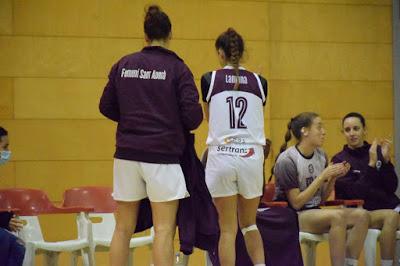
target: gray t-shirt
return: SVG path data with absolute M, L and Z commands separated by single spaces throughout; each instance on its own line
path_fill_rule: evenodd
M 327 165 L 327 157 L 322 149 L 316 149 L 312 156 L 308 158 L 301 154 L 296 146 L 292 146 L 282 153 L 279 156 L 274 168 L 274 173 L 276 180 L 276 185 L 275 200 L 282 201 L 288 201 L 286 194 L 285 192 L 298 187 L 302 192 L 320 175 Z M 322 192 L 320 188 L 315 195 L 304 205 L 302 209 L 308 209 L 318 207 L 322 200 Z

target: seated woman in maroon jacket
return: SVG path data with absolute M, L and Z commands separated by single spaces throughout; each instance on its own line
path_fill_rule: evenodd
M 380 241 L 381 249 L 382 265 L 392 265 L 393 261 L 396 233 L 398 225 L 398 214 L 394 210 L 400 210 L 400 200 L 395 194 L 398 183 L 397 177 L 390 159 L 390 141 L 386 140 L 379 141 L 375 139 L 371 145 L 365 141 L 367 129 L 365 119 L 360 113 L 349 113 L 342 120 L 343 133 L 347 142 L 342 151 L 337 154 L 332 158 L 332 162 L 336 163 L 345 161 L 351 164 L 351 170 L 344 176 L 337 180 L 335 186 L 336 197 L 342 199 L 362 199 L 365 201 L 364 208 L 370 211 L 370 228 L 374 228 L 382 230 Z
M 118 122 L 116 137 L 116 149 L 114 163 L 114 176 L 113 197 L 117 201 L 116 226 L 111 245 L 111 266 L 127 264 L 129 241 L 136 226 L 140 201 L 148 197 L 150 201 L 155 232 L 153 248 L 154 265 L 173 265 L 173 241 L 176 225 L 176 217 L 179 199 L 189 196 L 182 170 L 179 163 L 185 146 L 184 132 L 198 128 L 203 118 L 199 97 L 192 74 L 181 58 L 167 48 L 171 37 L 171 23 L 168 16 L 157 6 L 150 6 L 147 11 L 144 23 L 145 39 L 148 45 L 138 52 L 124 56 L 111 69 L 109 79 L 100 101 L 100 112 L 111 120 Z

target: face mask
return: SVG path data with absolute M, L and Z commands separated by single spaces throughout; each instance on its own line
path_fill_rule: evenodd
M 11 156 L 11 151 L 5 150 L 3 151 L 1 151 L 0 154 L 0 165 L 4 164 L 8 162 Z

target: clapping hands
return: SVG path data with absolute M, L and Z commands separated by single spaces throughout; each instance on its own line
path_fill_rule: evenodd
M 382 146 L 381 147 L 382 155 L 385 163 L 388 163 L 390 160 L 390 156 L 391 146 L 392 142 L 391 141 L 387 139 L 383 139 L 379 140 L 375 138 L 371 145 L 369 152 L 369 166 L 374 167 L 375 167 L 378 160 L 377 149 L 378 145 Z

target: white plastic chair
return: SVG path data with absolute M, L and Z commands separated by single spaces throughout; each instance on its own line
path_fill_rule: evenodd
M 376 229 L 369 229 L 367 237 L 364 244 L 364 249 L 365 254 L 366 266 L 374 266 L 376 261 L 376 246 L 380 236 L 381 231 Z M 396 266 L 400 266 L 400 231 L 397 231 L 396 234 L 395 259 L 394 257 L 393 265 Z
M 381 234 L 381 230 L 375 229 L 369 229 L 364 243 L 364 250 L 365 266 L 375 266 L 376 262 L 376 251 L 377 243 Z
M 375 266 L 376 264 L 377 244 L 380 240 L 381 230 L 375 229 L 369 229 L 364 243 L 365 265 L 366 266 Z M 396 266 L 400 266 L 399 255 L 400 257 L 400 231 L 396 231 L 396 239 L 395 256 L 393 265 Z
M 93 232 L 93 250 L 101 252 L 109 251 L 111 244 L 112 237 L 114 232 L 115 224 L 115 219 L 113 213 L 90 213 L 89 216 L 92 219 L 96 219 L 100 218 L 102 222 L 93 222 L 92 228 Z M 150 234 L 146 236 L 136 237 L 131 238 L 129 246 L 130 251 L 128 261 L 128 265 L 134 265 L 133 258 L 133 253 L 135 248 L 143 246 L 148 246 L 151 250 L 154 237 L 154 230 L 152 227 L 150 230 Z
M 306 232 L 299 232 L 299 240 L 301 244 L 304 244 L 304 251 L 306 259 L 305 266 L 316 266 L 316 248 L 319 243 L 329 240 L 329 234 L 314 234 Z M 332 200 L 330 201 L 326 201 L 323 206 L 335 206 L 343 208 L 347 206 L 357 206 L 359 207 L 363 205 L 364 201 L 360 200 Z
M 114 233 L 115 223 L 114 213 L 116 206 L 116 204 L 111 195 L 112 189 L 108 187 L 79 187 L 66 190 L 64 193 L 64 201 L 63 206 L 67 207 L 76 206 L 84 206 L 93 208 L 93 211 L 88 214 L 92 222 L 92 233 L 93 239 L 91 248 L 93 252 L 97 251 L 101 252 L 105 251 L 109 251 L 113 234 Z M 154 237 L 154 231 L 152 227 L 149 235 L 138 237 L 133 237 L 130 241 L 129 247 L 131 252 L 129 254 L 128 265 L 133 265 L 133 252 L 135 248 L 148 245 L 151 250 Z M 79 256 L 79 253 L 74 253 L 75 256 Z
M 396 266 L 400 266 L 400 231 L 397 231 L 396 234 L 396 240 L 395 255 L 394 264 L 392 265 Z
M 90 235 L 86 232 L 91 232 L 91 224 L 85 212 L 91 209 L 78 207 L 70 208 L 62 208 L 54 206 L 43 191 L 32 189 L 4 189 L 0 191 L 0 200 L 1 208 L 14 208 L 18 209 L 19 218 L 26 223 L 18 234 L 18 235 L 25 243 L 26 250 L 23 264 L 24 266 L 35 265 L 35 255 L 40 254 L 44 254 L 46 259 L 47 265 L 57 265 L 58 259 L 59 252 L 80 252 L 83 257 L 83 264 L 86 266 L 94 266 L 94 256 L 90 249 Z M 78 215 L 81 225 L 84 230 L 77 239 L 53 242 L 49 242 L 44 240 L 41 227 L 39 222 L 38 215 L 43 214 L 65 214 L 67 213 L 80 213 Z M 71 263 L 76 266 L 76 261 L 72 259 Z
M 306 261 L 305 265 L 308 266 L 315 266 L 316 262 L 316 248 L 319 243 L 326 241 L 328 241 L 329 237 L 329 234 L 315 234 L 304 232 L 299 232 L 299 239 L 300 243 L 304 245 L 304 251 L 306 255 Z

